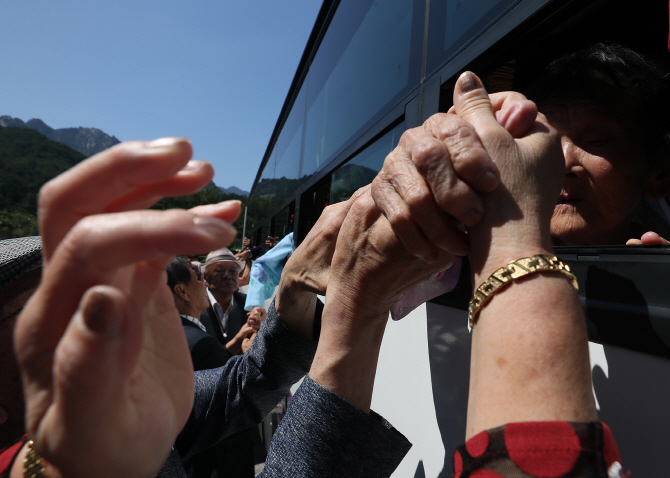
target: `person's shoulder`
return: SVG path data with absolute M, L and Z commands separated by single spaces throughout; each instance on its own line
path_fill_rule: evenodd
M 201 329 L 195 324 L 191 322 L 182 320 L 182 323 L 187 340 L 190 349 L 199 341 L 206 337 L 210 337 L 216 340 L 216 339 Z
M 247 294 L 244 293 L 238 290 L 238 291 L 235 292 L 234 295 L 236 302 L 238 299 L 238 298 L 244 303 L 246 300 Z

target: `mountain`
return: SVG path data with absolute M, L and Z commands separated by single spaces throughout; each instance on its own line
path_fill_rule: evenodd
M 230 194 L 234 194 L 247 197 L 249 196 L 249 192 L 241 189 L 235 186 L 230 186 L 232 187 L 226 188 L 219 187 L 220 190 L 225 193 Z
M 102 131 L 96 128 L 85 128 L 83 127 L 54 129 L 45 124 L 41 119 L 32 119 L 26 123 L 20 119 L 5 115 L 0 117 L 0 127 L 9 127 L 26 128 L 35 130 L 52 140 L 66 145 L 77 151 L 89 156 L 93 155 L 110 147 L 120 142 L 116 137 L 108 135 Z
M 49 139 L 35 130 L 24 127 L 0 127 L 0 204 L 0 239 L 37 234 L 37 222 L 36 218 L 38 193 L 43 184 L 86 158 L 85 155 L 61 143 Z

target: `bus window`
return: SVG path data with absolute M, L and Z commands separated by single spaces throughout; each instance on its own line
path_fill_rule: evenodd
M 356 190 L 372 182 L 377 173 L 381 170 L 386 156 L 395 148 L 404 129 L 404 122 L 397 125 L 342 166 L 333 172 L 331 181 L 330 198 L 332 204 L 348 200 Z

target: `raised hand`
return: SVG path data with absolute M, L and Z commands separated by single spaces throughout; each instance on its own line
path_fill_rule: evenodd
M 454 258 L 452 254 L 439 250 L 439 257 L 429 264 L 411 254 L 394 233 L 389 222 L 374 202 L 368 186 L 358 191 L 341 210 L 347 214 L 340 227 L 330 267 L 320 341 L 310 373 L 313 380 L 367 412 L 370 405 L 378 354 L 391 305 L 408 289 L 423 281 L 431 275 L 450 266 Z
M 538 112 L 523 136 L 516 138 L 496 118 L 496 111 L 479 79 L 473 73 L 465 72 L 458 81 L 454 93 L 455 113 L 474 127 L 482 144 L 496 163 L 501 176 L 501 186 L 492 191 L 481 193 L 485 213 L 478 223 L 467 228 L 471 249 L 469 257 L 475 275 L 489 273 L 493 270 L 482 271 L 487 262 L 495 269 L 529 252 L 533 254 L 553 250 L 549 230 L 549 223 L 562 184 L 563 158 L 558 134 L 548 123 L 543 115 Z
M 293 253 L 284 267 L 275 298 L 275 307 L 279 316 L 292 330 L 306 338 L 312 338 L 313 330 L 313 321 L 317 298 L 316 294 L 325 295 L 330 275 L 330 267 L 337 237 L 343 222 L 352 203 L 352 199 L 326 207 L 317 222 Z M 357 192 L 352 196 L 353 200 L 361 193 Z
M 44 264 L 42 282 L 19 318 L 15 334 L 15 348 L 22 370 L 27 410 L 27 427 L 38 451 L 65 476 L 132 477 L 155 476 L 189 414 L 193 397 L 193 372 L 183 330 L 166 282 L 164 268 L 176 254 L 191 254 L 226 246 L 236 235 L 230 224 L 240 213 L 239 201 L 199 207 L 189 211 L 136 211 L 157 202 L 162 196 L 192 194 L 211 181 L 213 170 L 208 163 L 190 160 L 192 149 L 187 139 L 168 138 L 151 142 L 122 143 L 85 161 L 43 186 L 39 205 L 40 227 L 44 245 Z
M 473 126 L 455 114 L 455 107 L 448 114 L 440 113 L 431 117 L 420 127 L 406 131 L 401 138 L 398 147 L 388 155 L 381 172 L 372 183 L 372 195 L 377 205 L 388 219 L 394 232 L 413 254 L 429 262 L 439 257 L 438 249 L 463 256 L 469 249 L 469 241 L 463 230 L 463 225 L 473 226 L 482 218 L 484 211 L 480 193 L 494 190 L 499 182 L 499 172 Z M 514 92 L 504 92 L 490 96 L 496 120 L 515 138 L 523 136 L 535 123 L 538 107 L 522 95 Z

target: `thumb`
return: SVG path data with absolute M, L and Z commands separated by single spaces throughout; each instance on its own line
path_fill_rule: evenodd
M 485 148 L 492 153 L 491 148 L 505 143 L 512 140 L 511 136 L 497 120 L 489 97 L 481 81 L 474 73 L 466 71 L 458 78 L 454 91 L 454 107 L 458 116 L 472 124 L 479 136 Z
M 95 286 L 84 294 L 74 318 L 69 325 L 56 351 L 54 367 L 54 400 L 59 403 L 59 408 L 67 415 L 84 417 L 88 409 L 94 404 L 92 413 L 100 409 L 101 405 L 118 394 L 132 373 L 138 361 L 142 344 L 142 324 L 140 320 L 131 320 L 130 305 L 127 299 L 118 289 L 108 286 Z

